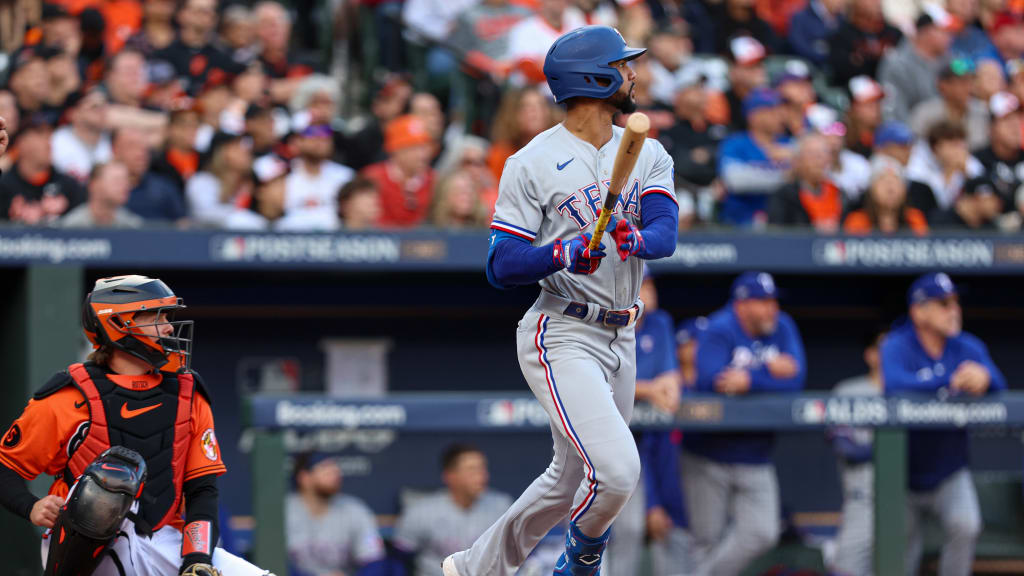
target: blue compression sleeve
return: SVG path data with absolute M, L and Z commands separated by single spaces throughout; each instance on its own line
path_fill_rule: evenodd
M 518 285 L 529 285 L 560 270 L 553 257 L 554 245 L 534 247 L 526 240 L 506 232 L 492 230 L 486 270 L 488 281 L 497 288 L 506 289 Z
M 653 193 L 641 198 L 641 212 L 642 234 L 645 248 L 642 254 L 637 255 L 644 259 L 657 259 L 667 257 L 673 254 L 677 243 L 679 210 L 678 205 L 669 197 L 663 194 Z

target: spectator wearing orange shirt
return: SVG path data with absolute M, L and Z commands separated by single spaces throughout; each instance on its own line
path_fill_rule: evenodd
M 507 92 L 503 98 L 492 131 L 492 145 L 489 152 L 487 162 L 496 180 L 500 180 L 506 159 L 539 134 L 557 124 L 555 109 L 537 88 L 528 87 Z
M 435 175 L 430 163 L 436 143 L 420 118 L 412 115 L 404 115 L 390 122 L 385 129 L 385 150 L 389 156 L 387 160 L 368 166 L 362 174 L 376 183 L 380 197 L 382 210 L 379 224 L 388 227 L 413 227 L 421 224 L 428 214 L 430 208 Z
M 771 199 L 768 211 L 770 223 L 787 226 L 813 226 L 816 231 L 824 233 L 833 233 L 838 230 L 843 209 L 843 196 L 839 188 L 828 177 L 832 159 L 831 146 L 825 135 L 812 133 L 803 137 L 799 142 L 793 165 L 795 181 L 779 190 Z
M 848 234 L 863 235 L 874 233 L 890 234 L 906 230 L 912 231 L 915 235 L 925 235 L 928 231 L 928 225 L 924 214 L 919 210 L 907 205 L 907 186 L 902 174 L 902 168 L 897 161 L 884 157 L 879 157 L 874 160 L 870 187 L 866 195 L 863 208 L 851 212 L 846 216 L 843 226 L 843 231 Z

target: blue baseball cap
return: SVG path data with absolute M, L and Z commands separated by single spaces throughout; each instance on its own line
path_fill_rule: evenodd
M 906 124 L 896 121 L 888 121 L 879 126 L 876 131 L 874 137 L 874 147 L 881 147 L 889 144 L 908 145 L 913 143 L 915 138 L 914 134 Z
M 676 333 L 676 337 L 677 345 L 681 346 L 687 343 L 695 340 L 708 329 L 708 319 L 702 315 L 698 317 L 690 318 L 683 321 L 679 324 Z
M 778 295 L 775 283 L 773 278 L 768 272 L 745 272 L 736 278 L 732 286 L 731 293 L 733 300 L 738 301 L 753 299 L 775 299 Z
M 939 271 L 938 273 L 929 273 L 918 278 L 912 283 L 907 295 L 908 305 L 920 304 L 930 300 L 947 298 L 945 297 L 959 293 L 948 275 Z
M 763 108 L 772 108 L 781 106 L 782 102 L 780 95 L 774 90 L 766 88 L 758 88 L 747 95 L 742 104 L 744 116 L 747 116 L 756 111 Z

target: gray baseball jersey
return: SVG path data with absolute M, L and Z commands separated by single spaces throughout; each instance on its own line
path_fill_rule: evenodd
M 287 546 L 291 563 L 304 573 L 319 574 L 340 571 L 353 575 L 361 566 L 384 558 L 385 552 L 373 513 L 364 503 L 355 497 L 342 494 L 333 498 L 325 515 L 318 517 L 311 515 L 300 495 L 291 494 L 286 497 L 286 510 Z
M 522 237 L 539 246 L 549 244 L 558 239 L 568 241 L 583 233 L 592 233 L 609 187 L 614 162 L 624 130 L 614 126 L 612 139 L 599 150 L 574 135 L 561 123 L 534 138 L 530 143 L 507 160 L 501 179 L 492 228 Z M 593 303 L 615 309 L 627 308 L 635 304 L 642 279 L 642 260 L 630 257 L 623 263 L 616 255 L 610 235 L 606 234 L 603 241 L 609 254 L 592 276 L 579 275 L 563 270 L 540 281 L 541 288 L 571 300 Z M 664 194 L 675 200 L 672 159 L 656 139 L 647 139 L 621 194 L 614 215 L 640 227 L 640 198 L 653 193 Z
M 605 534 L 635 489 L 640 473 L 639 457 L 629 426 L 635 391 L 635 335 L 633 326 L 614 328 L 595 323 L 595 307 L 589 306 L 586 321 L 564 315 L 569 300 L 623 310 L 637 304 L 643 261 L 631 256 L 623 263 L 616 253 L 610 235 L 604 236 L 607 255 L 593 275 L 578 275 L 562 270 L 541 280 L 541 296 L 519 323 L 517 333 L 519 363 L 529 387 L 550 417 L 555 452 L 551 464 L 470 548 L 451 557 L 458 576 L 511 576 L 550 529 L 569 517 L 584 535 L 595 538 Z M 623 129 L 614 127 L 612 139 L 598 150 L 559 125 L 542 133 L 507 160 L 501 180 L 492 229 L 513 234 L 540 246 L 592 232 L 605 198 Z M 616 216 L 641 226 L 641 199 L 648 194 L 663 194 L 674 199 L 672 160 L 658 141 L 647 139 L 618 201 Z
M 395 545 L 404 550 L 416 554 L 415 576 L 437 576 L 439 566 L 446 556 L 468 547 L 493 523 L 508 509 L 512 502 L 511 496 L 490 490 L 483 493 L 469 509 L 463 509 L 452 500 L 449 492 L 446 490 L 423 498 L 410 505 L 403 513 L 398 522 L 395 533 Z

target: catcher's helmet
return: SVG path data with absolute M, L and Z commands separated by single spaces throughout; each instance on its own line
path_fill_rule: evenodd
M 618 30 L 607 26 L 584 26 L 567 33 L 556 40 L 547 53 L 543 70 L 556 101 L 560 103 L 569 98 L 580 96 L 601 99 L 614 95 L 624 81 L 619 71 L 608 65 L 612 62 L 635 59 L 645 53 L 646 49 L 629 48 Z M 606 81 L 606 85 L 599 84 L 598 79 Z
M 169 287 L 160 280 L 138 275 L 129 275 L 99 279 L 95 284 L 93 291 L 87 295 L 83 308 L 83 330 L 95 348 L 106 345 L 125 352 L 143 360 L 161 371 L 178 372 L 188 369 L 190 365 L 193 321 L 173 321 L 173 312 L 185 308 L 181 298 L 176 297 Z M 167 315 L 167 322 L 159 322 L 159 316 L 151 323 L 139 324 L 135 317 L 141 312 L 155 312 Z M 173 331 L 165 336 L 159 333 L 169 324 Z

